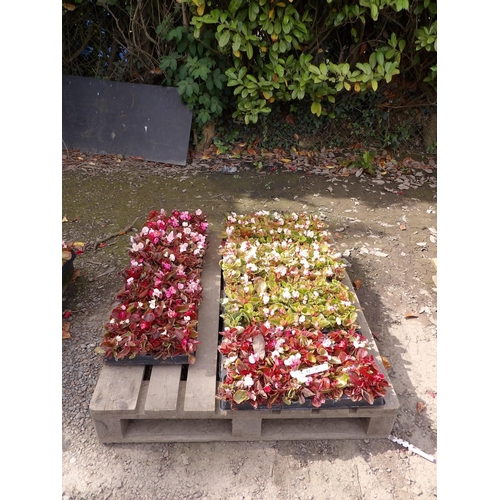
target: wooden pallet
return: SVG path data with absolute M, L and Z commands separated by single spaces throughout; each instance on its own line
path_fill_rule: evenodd
M 117 366 L 103 365 L 90 405 L 90 411 L 100 443 L 194 442 L 229 441 L 254 441 L 387 438 L 391 432 L 399 407 L 397 396 L 392 388 L 388 389 L 384 406 L 352 408 L 322 408 L 275 410 L 221 410 L 219 401 L 215 399 L 217 388 L 219 320 L 219 303 L 221 279 L 216 239 L 211 235 L 211 243 L 205 256 L 202 276 L 203 298 L 199 310 L 198 338 L 200 342 L 194 365 Z M 374 357 L 380 370 L 390 382 L 372 335 L 356 297 L 360 330 L 369 341 L 369 350 Z M 348 275 L 344 282 L 355 293 Z

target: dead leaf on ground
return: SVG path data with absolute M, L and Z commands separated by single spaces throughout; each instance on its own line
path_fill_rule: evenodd
M 68 219 L 66 217 L 65 215 L 62 219 L 63 224 L 64 222 L 68 222 Z
M 62 339 L 67 339 L 71 338 L 71 336 L 69 332 L 69 327 L 70 329 L 71 323 L 69 322 L 62 322 Z
M 372 334 L 374 337 L 376 339 L 380 341 L 381 339 L 380 335 L 376 332 L 372 332 Z
M 405 319 L 416 318 L 419 316 L 418 313 L 413 312 L 409 311 L 410 312 L 406 312 L 405 317 Z
M 391 367 L 391 365 L 389 361 L 385 356 L 381 356 L 381 358 L 385 368 L 388 369 L 392 368 Z
M 358 290 L 361 288 L 362 284 L 361 280 L 357 279 L 358 280 L 354 280 L 353 284 L 355 289 Z
M 417 412 L 420 413 L 424 410 L 426 406 L 424 402 L 419 401 L 417 404 L 416 409 L 417 407 Z
M 400 225 L 400 230 L 402 231 L 406 230 L 406 226 L 403 224 Z
M 335 234 L 334 232 L 335 237 L 339 239 L 342 239 L 343 237 L 342 235 L 336 232 Z
M 437 392 L 435 391 L 429 390 L 424 391 L 433 398 L 435 398 L 437 394 Z

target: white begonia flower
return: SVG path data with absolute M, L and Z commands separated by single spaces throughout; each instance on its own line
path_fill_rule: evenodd
M 155 309 L 156 307 L 156 303 L 155 299 L 153 299 L 149 301 L 149 305 L 151 309 Z
M 299 323 L 304 323 L 305 321 L 305 316 L 303 315 L 302 314 L 299 318 Z
M 247 387 L 251 387 L 254 383 L 253 379 L 252 378 L 249 374 L 247 374 L 244 379 L 244 386 Z
M 292 370 L 290 373 L 290 375 L 301 383 L 306 383 L 308 378 L 307 376 L 302 373 L 302 371 L 298 370 Z
M 268 303 L 270 299 L 269 295 L 265 294 L 264 296 L 263 294 L 263 302 L 264 304 L 268 304 Z
M 364 347 L 366 346 L 367 342 L 366 340 L 362 341 L 360 341 L 357 339 L 356 338 L 353 342 L 353 344 L 355 348 Z
M 122 337 L 119 335 L 115 337 L 116 341 L 119 342 L 122 340 Z
M 282 295 L 285 300 L 289 300 L 292 296 L 288 288 L 285 288 Z
M 337 325 L 339 325 L 339 327 L 342 323 L 342 321 L 340 317 L 337 317 L 336 320 Z

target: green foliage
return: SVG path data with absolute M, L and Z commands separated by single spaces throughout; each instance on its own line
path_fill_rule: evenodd
M 374 175 L 376 166 L 374 160 L 375 156 L 368 151 L 364 151 L 364 153 L 357 160 L 354 164 L 355 167 L 361 168 L 370 175 Z
M 360 93 L 377 90 L 381 81 L 389 82 L 406 67 L 410 68 L 417 63 L 427 65 L 430 72 L 424 81 L 435 84 L 437 69 L 434 59 L 416 59 L 415 54 L 422 49 L 432 53 L 437 51 L 437 30 L 435 2 L 419 0 L 410 6 L 409 0 L 345 0 L 302 1 L 232 0 L 228 2 L 206 0 L 185 0 L 191 7 L 194 36 L 198 38 L 207 27 L 216 27 L 215 35 L 219 53 L 231 60 L 226 72 L 228 87 L 232 88 L 237 101 L 233 117 L 243 120 L 245 124 L 256 123 L 261 117 L 270 113 L 274 102 L 305 100 L 309 102 L 310 112 L 317 117 L 326 116 L 334 119 L 336 97 L 343 93 Z
M 221 115 L 226 105 L 225 99 L 227 77 L 219 66 L 221 61 L 213 57 L 213 51 L 209 48 L 213 45 L 214 37 L 212 31 L 206 31 L 200 39 L 195 39 L 192 32 L 183 26 L 178 26 L 169 30 L 164 30 L 161 24 L 157 30 L 164 39 L 175 44 L 176 49 L 169 54 L 162 57 L 159 66 L 165 76 L 163 84 L 177 87 L 179 94 L 189 109 L 193 110 L 195 123 L 199 130 L 210 121 L 214 120 Z

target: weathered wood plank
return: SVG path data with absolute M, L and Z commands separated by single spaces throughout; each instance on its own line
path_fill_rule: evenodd
M 148 415 L 164 411 L 175 411 L 177 407 L 179 387 L 182 367 L 181 365 L 159 365 L 153 367 L 148 387 L 144 410 L 145 415 Z
M 189 366 L 183 410 L 187 412 L 214 413 L 216 404 L 215 395 L 216 391 L 217 359 L 217 353 L 220 310 L 219 306 L 221 279 L 221 272 L 219 262 L 218 247 L 219 241 L 212 230 L 209 234 L 209 246 L 204 257 L 202 276 L 203 295 L 199 308 L 198 339 L 200 343 L 196 352 L 196 363 Z
M 136 410 L 137 403 L 143 377 L 145 366 L 111 366 L 103 365 L 100 376 L 92 397 L 90 405 L 91 412 L 119 412 L 125 415 L 132 413 Z

